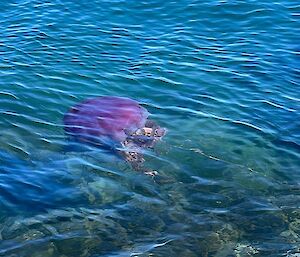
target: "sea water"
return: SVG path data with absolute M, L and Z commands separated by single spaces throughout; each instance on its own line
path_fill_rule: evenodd
M 300 6 L 298 1 L 178 1 L 62 0 L 4 0 L 0 5 L 0 257 L 20 257 L 177 256 L 300 256 L 300 97 L 299 78 Z M 87 98 L 104 95 L 128 97 L 136 100 L 151 113 L 151 118 L 169 131 L 156 148 L 145 153 L 146 165 L 159 173 L 162 180 L 136 172 L 124 161 L 100 149 L 78 150 L 66 150 L 68 140 L 63 129 L 63 115 L 75 104 Z

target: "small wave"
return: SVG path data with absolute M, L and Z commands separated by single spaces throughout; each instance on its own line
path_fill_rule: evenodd
M 8 96 L 13 98 L 17 100 L 19 100 L 19 98 L 15 95 L 11 93 L 8 92 L 0 91 L 0 95 Z
M 239 124 L 252 128 L 261 132 L 264 132 L 262 128 L 261 130 L 261 128 L 250 123 L 245 122 L 236 120 L 232 120 L 230 121 L 236 124 Z
M 31 156 L 30 152 L 27 151 L 23 148 L 22 147 L 12 143 L 7 144 L 16 151 L 19 152 L 20 152 L 26 156 L 29 157 Z
M 182 83 L 178 82 L 175 81 L 164 77 L 155 77 L 152 79 L 154 79 L 161 82 L 172 85 L 182 85 Z
M 292 112 L 294 112 L 297 110 L 291 109 L 286 107 L 275 103 L 270 101 L 264 100 L 259 101 L 262 102 L 272 106 L 278 108 Z

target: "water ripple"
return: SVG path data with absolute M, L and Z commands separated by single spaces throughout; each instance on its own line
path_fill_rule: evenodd
M 297 14 L 300 6 L 296 1 L 262 2 L 195 1 L 163 2 L 158 0 L 140 1 L 46 1 L 34 1 L 0 2 L 0 78 L 0 147 L 0 192 L 0 256 L 117 256 L 141 254 L 160 256 L 246 256 L 250 255 L 275 256 L 299 251 L 299 218 L 298 205 L 300 136 L 299 131 L 299 47 Z M 167 135 L 153 150 L 145 152 L 146 166 L 160 173 L 159 180 L 134 172 L 129 165 L 114 155 L 94 148 L 70 143 L 63 130 L 63 116 L 70 107 L 88 97 L 112 95 L 129 97 L 138 100 L 151 114 L 151 118 L 168 129 Z

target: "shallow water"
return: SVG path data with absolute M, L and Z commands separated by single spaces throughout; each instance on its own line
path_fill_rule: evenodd
M 10 257 L 61 256 L 218 256 L 298 256 L 300 241 L 300 158 L 299 19 L 300 7 L 298 1 L 251 1 L 246 3 L 239 1 L 175 1 L 167 2 L 158 0 L 142 1 L 19 1 L 0 2 L 0 127 L 0 256 Z M 158 171 L 161 177 L 154 178 L 137 173 L 115 156 L 100 149 L 66 151 L 68 140 L 64 134 L 62 120 L 64 113 L 73 105 L 84 99 L 101 95 L 112 95 L 129 97 L 138 101 L 151 113 L 151 117 L 169 130 L 164 140 L 146 154 L 146 165 Z

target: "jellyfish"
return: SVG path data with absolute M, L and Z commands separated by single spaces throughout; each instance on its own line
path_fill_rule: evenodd
M 64 128 L 67 135 L 79 142 L 103 148 L 108 148 L 116 151 L 128 162 L 136 169 L 140 169 L 141 165 L 144 161 L 142 149 L 153 148 L 157 142 L 165 135 L 166 129 L 161 127 L 154 121 L 149 119 L 149 112 L 136 101 L 132 99 L 113 96 L 102 96 L 88 99 L 71 107 L 64 117 Z

